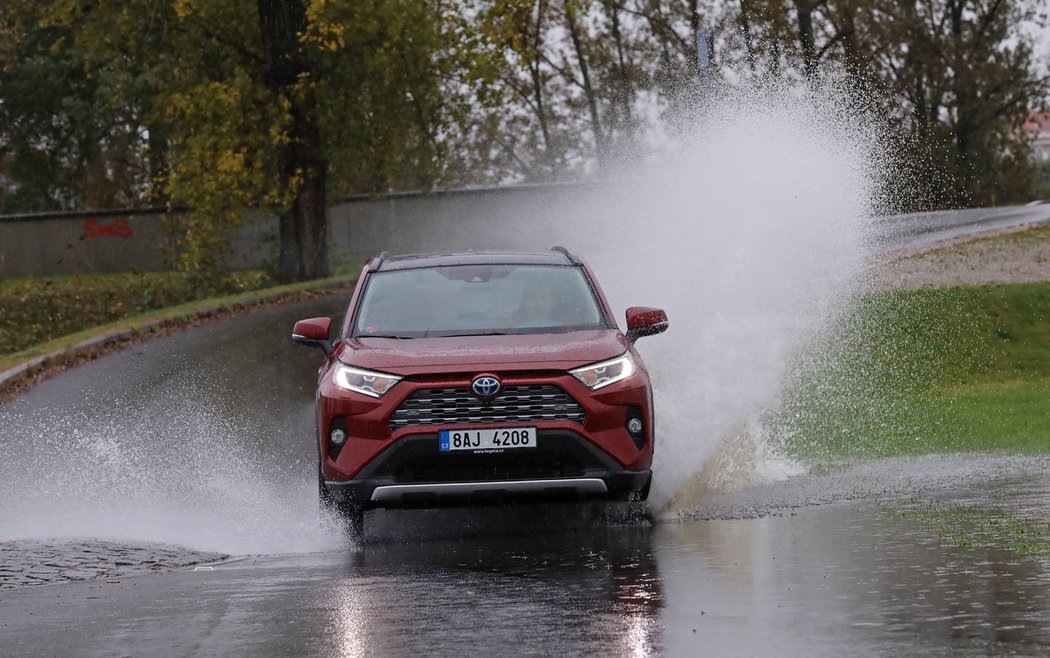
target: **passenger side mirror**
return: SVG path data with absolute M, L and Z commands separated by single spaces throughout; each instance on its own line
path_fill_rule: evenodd
M 662 309 L 647 307 L 631 307 L 626 310 L 627 330 L 626 336 L 630 342 L 634 343 L 638 338 L 658 334 L 666 331 L 669 325 L 666 314 Z
M 295 323 L 292 334 L 293 341 L 302 345 L 321 348 L 327 356 L 332 354 L 334 350 L 333 346 L 329 339 L 331 319 L 327 317 L 317 317 L 301 320 Z

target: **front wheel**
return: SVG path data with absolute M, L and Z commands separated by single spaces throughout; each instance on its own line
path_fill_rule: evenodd
M 319 469 L 318 474 L 318 485 L 319 505 L 322 513 L 331 515 L 342 521 L 348 535 L 352 539 L 360 539 L 364 529 L 364 515 L 365 509 L 361 506 L 349 501 L 338 500 L 329 489 Z
M 614 500 L 630 502 L 645 502 L 649 497 L 652 481 L 651 475 L 645 482 L 641 489 L 625 491 L 610 499 Z

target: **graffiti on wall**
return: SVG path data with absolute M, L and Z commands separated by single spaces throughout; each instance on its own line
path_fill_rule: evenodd
M 96 219 L 88 219 L 84 221 L 82 226 L 83 232 L 81 238 L 86 239 L 101 237 L 117 237 L 125 239 L 132 237 L 133 232 L 128 223 L 128 219 L 124 217 L 116 218 L 110 225 L 103 223 Z

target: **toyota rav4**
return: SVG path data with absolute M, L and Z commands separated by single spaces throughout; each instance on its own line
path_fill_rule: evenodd
M 319 493 L 322 506 L 342 514 L 353 532 L 360 532 L 365 510 L 382 507 L 419 507 L 553 499 L 646 500 L 651 485 L 654 441 L 653 401 L 648 373 L 633 344 L 640 337 L 660 333 L 669 325 L 661 309 L 634 307 L 626 309 L 626 334 L 619 332 L 606 299 L 587 264 L 561 247 L 548 252 L 466 253 L 374 257 L 365 265 L 333 343 L 330 318 L 310 318 L 295 323 L 292 338 L 298 343 L 323 349 L 326 359 L 319 372 L 316 413 Z

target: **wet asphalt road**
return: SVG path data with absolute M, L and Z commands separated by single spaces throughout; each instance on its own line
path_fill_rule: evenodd
M 962 237 L 1007 229 L 1026 224 L 1050 224 L 1050 204 L 1045 203 L 1036 205 L 987 209 L 972 209 L 886 216 L 878 219 L 876 229 L 881 245 L 876 251 L 882 256 L 925 249 L 946 241 Z
M 583 531 L 518 534 L 377 545 L 313 554 L 247 558 L 214 565 L 213 570 L 189 571 L 23 589 L 0 596 L 0 627 L 5 655 L 510 655 L 759 655 L 826 656 L 857 655 L 1045 655 L 1050 649 L 1050 584 L 1045 564 L 992 550 L 947 548 L 924 527 L 902 522 L 880 509 L 840 504 L 747 521 L 713 521 L 645 527 L 603 527 Z
M 955 548 L 926 523 L 904 520 L 868 499 L 777 511 L 777 501 L 791 496 L 774 488 L 764 495 L 766 517 L 652 525 L 623 517 L 620 510 L 555 506 L 485 510 L 371 512 L 369 542 L 357 547 L 316 521 L 310 430 L 313 372 L 320 356 L 291 344 L 287 330 L 295 318 L 335 311 L 340 301 L 322 300 L 217 322 L 196 332 L 159 339 L 57 376 L 0 411 L 9 458 L 1 464 L 0 539 L 30 551 L 45 536 L 90 537 L 96 532 L 109 542 L 173 544 L 236 556 L 203 570 L 134 568 L 100 579 L 0 590 L 0 655 L 505 655 L 946 655 L 1047 654 L 1050 650 L 1050 562 L 993 548 Z M 88 473 L 84 482 L 46 480 L 56 451 Z M 211 459 L 195 460 L 215 442 L 221 449 Z M 267 497 L 252 483 L 277 483 Z M 993 492 L 1009 488 L 992 477 Z M 1031 481 L 1010 485 L 1028 491 Z
M 759 516 L 650 525 L 603 508 L 541 507 L 431 512 L 370 512 L 370 542 L 355 547 L 317 518 L 311 416 L 313 376 L 320 357 L 287 339 L 294 319 L 340 314 L 342 300 L 324 299 L 216 322 L 189 333 L 155 340 L 59 375 L 0 409 L 0 656 L 35 655 L 575 655 L 1050 655 L 1050 559 L 982 546 L 956 547 L 929 524 L 901 518 L 869 497 L 845 502 L 861 491 L 852 483 L 766 490 L 712 503 L 713 517 Z M 1013 505 L 1006 492 L 1044 492 L 1017 507 L 1045 511 L 1050 495 L 1045 468 L 1016 481 L 1016 469 L 976 479 L 947 498 Z M 902 246 L 942 235 L 935 224 L 894 238 Z M 53 583 L 30 587 L 30 570 Z M 950 471 L 939 485 L 947 492 L 954 480 Z

